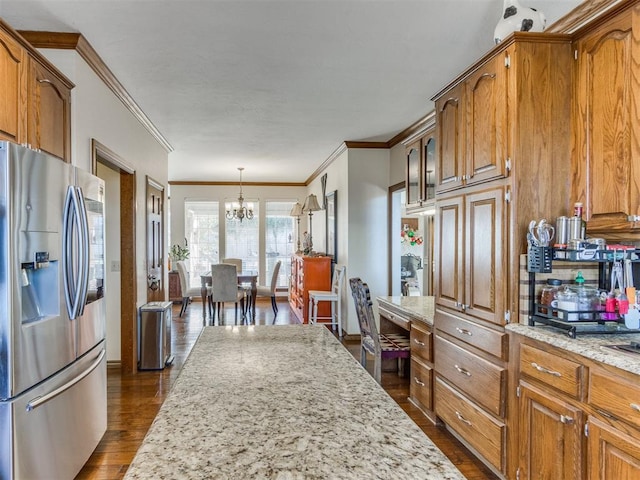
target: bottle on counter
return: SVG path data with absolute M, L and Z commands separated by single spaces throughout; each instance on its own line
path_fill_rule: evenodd
M 550 306 L 555 305 L 556 296 L 562 285 L 562 281 L 558 279 L 549 278 L 546 284 L 543 288 L 540 295 L 540 304 Z M 545 314 L 552 313 L 553 316 L 557 316 L 557 312 L 551 309 L 540 308 L 540 313 Z

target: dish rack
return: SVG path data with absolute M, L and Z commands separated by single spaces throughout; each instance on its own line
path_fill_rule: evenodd
M 544 325 L 551 326 L 565 331 L 571 339 L 581 334 L 609 334 L 640 333 L 640 329 L 630 329 L 625 326 L 624 319 L 617 313 L 610 313 L 603 310 L 590 310 L 570 311 L 538 303 L 535 289 L 537 273 L 552 273 L 553 261 L 580 263 L 598 262 L 598 290 L 607 291 L 611 276 L 611 269 L 614 261 L 627 259 L 634 263 L 640 263 L 640 250 L 630 249 L 623 251 L 599 250 L 594 254 L 592 259 L 581 258 L 581 252 L 564 249 L 555 249 L 551 247 L 539 247 L 531 246 L 528 250 L 527 268 L 529 275 L 529 309 L 528 326 Z

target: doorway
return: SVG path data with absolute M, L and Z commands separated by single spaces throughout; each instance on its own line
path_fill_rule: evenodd
M 107 212 L 105 228 L 107 237 L 105 256 L 106 282 L 105 296 L 107 300 L 107 358 L 110 363 L 120 363 L 123 372 L 136 373 L 137 357 L 137 310 L 136 306 L 137 290 L 136 284 L 135 215 L 136 177 L 135 170 L 119 156 L 93 138 L 91 143 L 92 159 L 92 173 L 105 181 L 106 207 Z

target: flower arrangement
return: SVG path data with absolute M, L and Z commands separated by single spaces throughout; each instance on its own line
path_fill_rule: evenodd
M 418 231 L 410 228 L 403 228 L 401 231 L 401 243 L 406 244 L 410 244 L 411 246 L 420 245 L 423 243 L 423 239 L 422 235 L 420 235 Z
M 180 244 L 175 244 L 171 246 L 169 253 L 170 258 L 174 261 L 185 260 L 189 258 L 190 252 L 188 247 L 186 237 L 185 239 L 185 245 L 183 248 Z

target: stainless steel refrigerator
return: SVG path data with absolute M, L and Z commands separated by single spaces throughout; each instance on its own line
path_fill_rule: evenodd
M 106 430 L 106 372 L 104 274 L 104 184 L 101 180 L 58 159 L 8 142 L 0 142 L 0 479 L 72 479 L 84 465 Z

